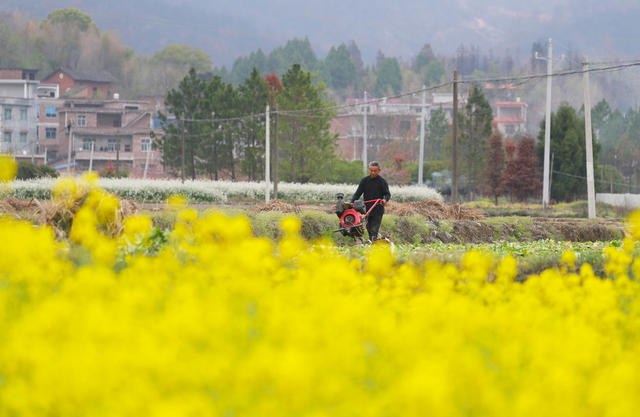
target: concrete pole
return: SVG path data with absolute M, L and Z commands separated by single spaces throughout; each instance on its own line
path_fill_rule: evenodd
M 590 97 L 590 88 L 588 66 L 588 59 L 585 55 L 583 62 L 583 66 L 584 72 L 583 76 L 584 94 L 585 126 L 586 154 L 587 185 L 588 205 L 588 218 L 593 220 L 596 216 L 595 196 L 594 183 L 594 168 L 593 161 L 592 138 L 591 110 Z
M 458 77 L 458 72 L 454 69 L 453 78 L 453 99 L 452 120 L 452 146 L 453 150 L 452 155 L 452 163 L 451 188 L 452 203 L 456 203 L 458 198 L 457 179 L 457 130 L 458 108 L 458 85 L 457 81 Z
M 143 179 L 146 179 L 147 177 L 148 168 L 149 162 L 152 146 L 151 139 L 149 141 L 149 145 L 148 145 L 145 163 L 143 175 Z
M 420 134 L 419 155 L 418 178 L 418 185 L 423 185 L 423 175 L 424 153 L 424 147 L 425 125 L 425 116 L 426 94 L 426 88 L 423 84 L 421 113 Z
M 365 175 L 368 169 L 367 152 L 367 109 L 368 111 L 367 94 L 365 90 L 364 95 L 364 105 L 363 134 L 363 152 L 362 150 L 363 168 Z
M 69 121 L 68 128 L 68 147 L 67 170 L 67 174 L 70 174 L 71 164 L 72 145 L 73 131 L 72 121 Z
M 266 109 L 266 127 L 265 150 L 265 203 L 268 203 L 270 200 L 270 108 L 268 103 Z
M 94 154 L 94 145 L 95 141 L 93 139 L 91 142 L 90 156 L 89 171 L 92 171 L 93 160 Z
M 182 119 L 182 125 L 181 146 L 181 182 L 184 183 L 185 177 L 185 117 L 183 112 Z
M 550 198 L 550 133 L 551 124 L 550 115 L 551 111 L 552 71 L 552 39 L 549 37 L 548 42 L 547 69 L 547 80 L 546 103 L 545 128 L 544 149 L 543 176 L 543 209 L 548 209 Z

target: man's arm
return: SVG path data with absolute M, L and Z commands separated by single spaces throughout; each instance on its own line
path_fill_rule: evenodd
M 389 201 L 391 197 L 388 184 L 386 180 L 384 178 L 383 181 L 383 198 L 385 201 L 385 203 Z
M 360 182 L 358 187 L 356 191 L 352 197 L 351 201 L 352 203 L 356 200 L 360 198 L 364 191 L 364 182 L 366 178 L 365 176 Z

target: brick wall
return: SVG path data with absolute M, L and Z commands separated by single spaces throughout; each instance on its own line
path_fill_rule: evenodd
M 22 70 L 20 69 L 0 69 L 0 79 L 14 79 L 18 80 L 22 79 Z

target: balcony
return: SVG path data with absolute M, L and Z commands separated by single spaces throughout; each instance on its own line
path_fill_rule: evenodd
M 100 152 L 94 151 L 93 156 L 93 161 L 102 160 L 108 160 L 115 161 L 117 155 L 115 151 L 111 152 Z M 91 152 L 83 150 L 81 151 L 77 151 L 75 157 L 76 160 L 90 160 L 91 156 Z M 125 152 L 121 151 L 119 154 L 119 159 L 122 161 L 134 161 L 134 152 Z

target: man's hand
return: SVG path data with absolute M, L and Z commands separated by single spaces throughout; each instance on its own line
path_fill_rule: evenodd
M 381 203 L 384 207 L 388 202 L 388 201 L 383 199 Z

